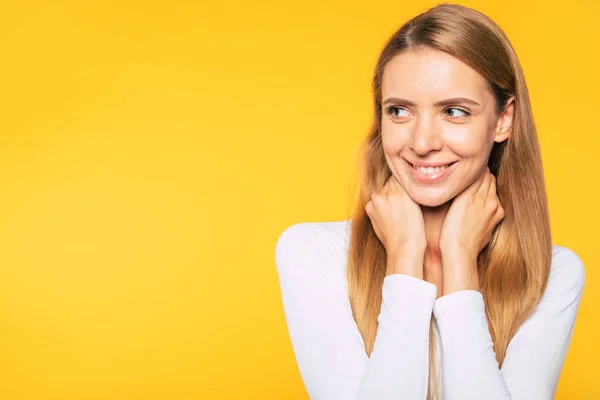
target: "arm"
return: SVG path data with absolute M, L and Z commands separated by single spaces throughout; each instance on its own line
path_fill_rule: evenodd
M 577 312 L 584 287 L 585 274 L 582 262 L 576 254 L 567 248 L 559 248 L 553 255 L 551 276 L 545 294 L 533 314 L 522 324 L 509 344 L 502 368 L 498 368 L 485 314 L 485 306 L 482 294 L 474 290 L 461 290 L 436 299 L 434 310 L 440 333 L 443 351 L 442 366 L 443 370 L 444 394 L 447 400 L 466 400 L 475 399 L 498 400 L 549 400 L 553 399 L 572 335 Z
M 345 250 L 341 239 L 315 224 L 307 223 L 293 225 L 281 234 L 276 247 L 276 259 L 286 320 L 300 373 L 309 396 L 314 400 L 384 400 L 388 399 L 417 400 L 425 399 L 427 388 L 430 320 L 436 293 L 436 285 L 405 274 L 391 274 L 385 277 L 382 289 L 382 303 L 378 319 L 379 325 L 371 358 L 367 357 L 363 341 L 352 315 L 347 292 L 345 269 Z

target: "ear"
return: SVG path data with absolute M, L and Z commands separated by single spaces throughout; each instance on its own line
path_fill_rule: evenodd
M 514 113 L 514 96 L 511 96 L 507 101 L 503 111 L 499 115 L 497 120 L 495 132 L 494 141 L 499 143 L 504 141 L 509 138 L 513 121 Z

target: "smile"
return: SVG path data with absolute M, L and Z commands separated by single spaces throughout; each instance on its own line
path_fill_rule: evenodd
M 449 164 L 440 166 L 432 167 L 417 167 L 410 163 L 409 163 L 412 175 L 414 179 L 420 182 L 425 182 L 427 183 L 439 181 L 450 173 L 456 163 L 454 162 Z

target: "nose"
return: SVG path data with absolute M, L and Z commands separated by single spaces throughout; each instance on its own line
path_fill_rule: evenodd
M 422 116 L 421 118 L 417 118 L 413 126 L 410 136 L 410 148 L 416 153 L 420 155 L 425 155 L 431 151 L 440 150 L 442 146 L 441 127 L 435 118 L 430 118 L 426 116 Z

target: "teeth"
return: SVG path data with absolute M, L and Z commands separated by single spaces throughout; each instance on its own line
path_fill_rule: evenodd
M 416 169 L 425 174 L 431 175 L 447 168 L 448 168 L 449 164 L 444 166 L 438 167 L 417 167 L 415 166 Z

